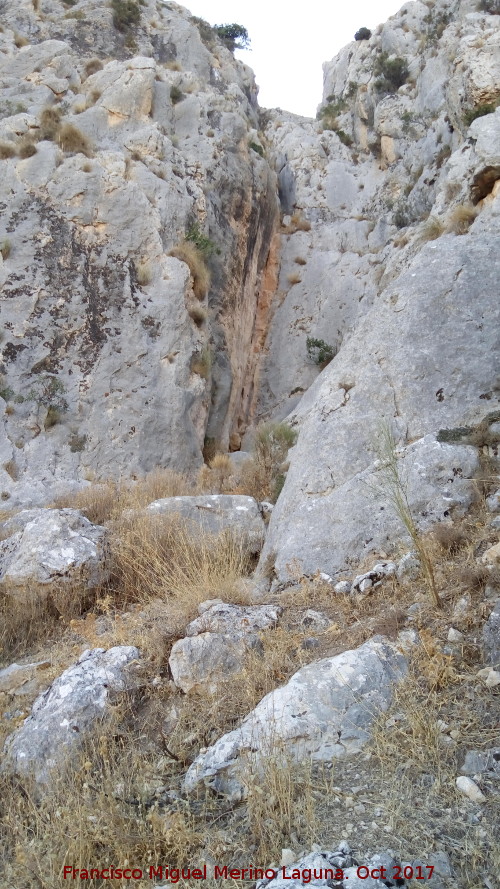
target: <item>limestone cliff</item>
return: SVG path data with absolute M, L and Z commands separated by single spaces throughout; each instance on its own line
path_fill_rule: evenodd
M 227 447 L 231 436 L 239 442 L 240 393 L 255 370 L 251 346 L 277 209 L 275 176 L 258 151 L 256 89 L 252 75 L 206 25 L 175 4 L 143 4 L 135 28 L 112 20 L 112 7 L 99 2 L 33 4 L 27 0 L 14 9 L 2 4 L 0 122 L 2 197 L 0 280 L 2 291 L 2 463 L 0 486 L 11 507 L 18 502 L 44 502 L 57 480 L 141 474 L 159 465 L 185 471 L 199 467 L 206 438 Z M 181 249 L 187 234 L 191 251 L 198 246 L 190 266 Z M 209 265 L 211 287 L 203 282 Z

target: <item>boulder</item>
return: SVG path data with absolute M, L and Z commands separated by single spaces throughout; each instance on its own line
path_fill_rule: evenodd
M 184 783 L 185 791 L 191 791 L 206 786 L 234 801 L 246 797 L 245 782 L 250 769 L 258 773 L 262 758 L 272 751 L 296 761 L 309 757 L 316 761 L 358 754 L 369 738 L 372 723 L 376 715 L 388 707 L 393 683 L 403 678 L 407 668 L 406 661 L 397 648 L 382 637 L 376 637 L 358 648 L 302 667 L 284 686 L 268 694 L 244 720 L 240 727 L 222 737 L 205 752 L 200 754 L 188 770 Z
M 186 628 L 186 636 L 194 636 L 202 632 L 219 633 L 230 633 L 235 636 L 248 634 L 275 627 L 284 609 L 277 605 L 268 605 L 242 606 L 225 603 L 219 601 L 207 608 L 203 607 L 208 603 L 203 603 L 199 606 L 200 616 L 191 622 Z
M 22 776 L 32 775 L 39 784 L 48 784 L 52 772 L 57 769 L 59 774 L 69 762 L 75 758 L 88 735 L 110 712 L 110 705 L 117 694 L 132 688 L 135 684 L 133 675 L 130 671 L 131 664 L 139 658 L 139 651 L 133 646 L 118 646 L 106 650 L 101 648 L 85 651 L 76 663 L 63 672 L 44 693 L 39 696 L 33 705 L 31 714 L 17 731 L 8 737 L 5 744 L 2 770 Z
M 67 509 L 56 510 L 40 509 L 23 511 L 5 524 L 20 528 L 10 536 L 0 542 L 0 588 L 20 601 L 28 601 L 35 593 L 37 597 L 47 596 L 51 586 L 76 582 L 90 589 L 102 582 L 108 574 L 105 561 L 107 533 L 103 527 L 94 525 L 77 510 Z
M 210 694 L 215 693 L 219 684 L 230 676 L 239 672 L 243 669 L 248 650 L 259 646 L 260 642 L 258 632 L 275 627 L 283 609 L 279 606 L 263 605 L 246 607 L 228 604 L 215 600 L 214 604 L 210 602 L 203 603 L 199 606 L 200 616 L 190 623 L 186 629 L 186 637 L 175 642 L 172 648 L 169 660 L 169 665 L 175 684 L 185 692 L 202 690 Z
M 155 501 L 147 507 L 148 512 L 154 515 L 178 516 L 185 520 L 187 526 L 195 533 L 203 532 L 215 535 L 225 532 L 231 532 L 254 554 L 260 552 L 265 538 L 266 528 L 257 501 L 251 497 L 239 495 L 204 495 L 200 496 L 183 496 L 166 498 Z

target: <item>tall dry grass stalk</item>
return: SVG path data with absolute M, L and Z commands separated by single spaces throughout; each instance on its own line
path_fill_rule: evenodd
M 379 463 L 377 470 L 378 481 L 373 485 L 373 490 L 386 499 L 408 533 L 417 552 L 423 568 L 431 598 L 435 606 L 440 608 L 441 604 L 436 585 L 432 560 L 425 542 L 417 527 L 409 504 L 406 481 L 403 477 L 402 470 L 397 456 L 396 443 L 392 430 L 388 423 L 382 422 L 379 426 L 375 447 Z

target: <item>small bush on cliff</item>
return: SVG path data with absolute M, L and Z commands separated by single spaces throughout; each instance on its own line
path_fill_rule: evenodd
M 240 25 L 234 23 L 232 24 L 216 25 L 213 30 L 226 46 L 232 51 L 236 49 L 248 49 L 250 45 L 250 40 L 247 29 Z
M 135 0 L 112 0 L 111 5 L 113 12 L 113 24 L 116 29 L 122 32 L 126 32 L 131 28 L 139 25 L 141 17 L 141 11 L 138 4 Z
M 495 112 L 497 105 L 492 103 L 484 103 L 468 109 L 465 111 L 463 119 L 466 126 L 469 127 L 472 123 L 472 122 L 478 118 Z
M 500 15 L 500 0 L 481 0 L 478 6 L 478 10 L 492 14 Z
M 409 76 L 409 69 L 404 58 L 400 57 L 390 58 L 388 52 L 381 52 L 375 61 L 374 72 L 378 77 L 375 85 L 379 92 L 386 93 L 392 93 L 397 91 L 407 80 Z
M 358 30 L 354 36 L 355 41 L 359 41 L 368 40 L 371 38 L 372 34 L 371 30 L 365 27 L 363 27 Z
M 42 111 L 40 117 L 40 134 L 39 138 L 42 140 L 55 140 L 61 124 L 61 111 L 53 106 L 47 106 Z
M 253 455 L 243 466 L 241 485 L 237 492 L 252 496 L 259 500 L 268 500 L 275 503 L 283 487 L 288 467 L 286 460 L 288 450 L 295 444 L 297 437 L 297 432 L 285 423 L 274 423 L 270 422 L 259 425 L 256 430 Z
M 322 367 L 326 366 L 333 358 L 336 353 L 335 348 L 324 341 L 325 340 L 308 337 L 306 341 L 307 354 L 310 360 L 315 364 Z
M 0 145 L 0 160 L 12 158 L 16 156 L 16 151 L 15 146 L 11 144 L 3 141 Z

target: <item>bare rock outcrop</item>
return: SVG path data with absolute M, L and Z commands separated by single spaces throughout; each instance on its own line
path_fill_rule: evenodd
M 263 757 L 275 755 L 299 761 L 310 757 L 318 761 L 358 754 L 370 736 L 370 728 L 377 712 L 383 712 L 390 704 L 392 683 L 403 678 L 406 670 L 406 660 L 395 647 L 381 637 L 366 642 L 357 649 L 312 663 L 302 668 L 282 687 L 268 694 L 245 719 L 240 727 L 222 737 L 205 752 L 199 755 L 187 772 L 184 787 L 188 792 L 206 786 L 234 801 L 245 797 L 245 784 L 253 775 L 258 776 Z
M 32 775 L 39 784 L 46 784 L 56 768 L 60 773 L 78 753 L 93 727 L 108 716 L 114 696 L 134 686 L 135 680 L 131 664 L 139 658 L 139 650 L 130 646 L 118 646 L 107 650 L 97 649 L 85 651 L 74 665 L 65 670 L 49 689 L 39 696 L 33 705 L 31 714 L 17 731 L 6 739 L 2 770 L 23 776 Z

